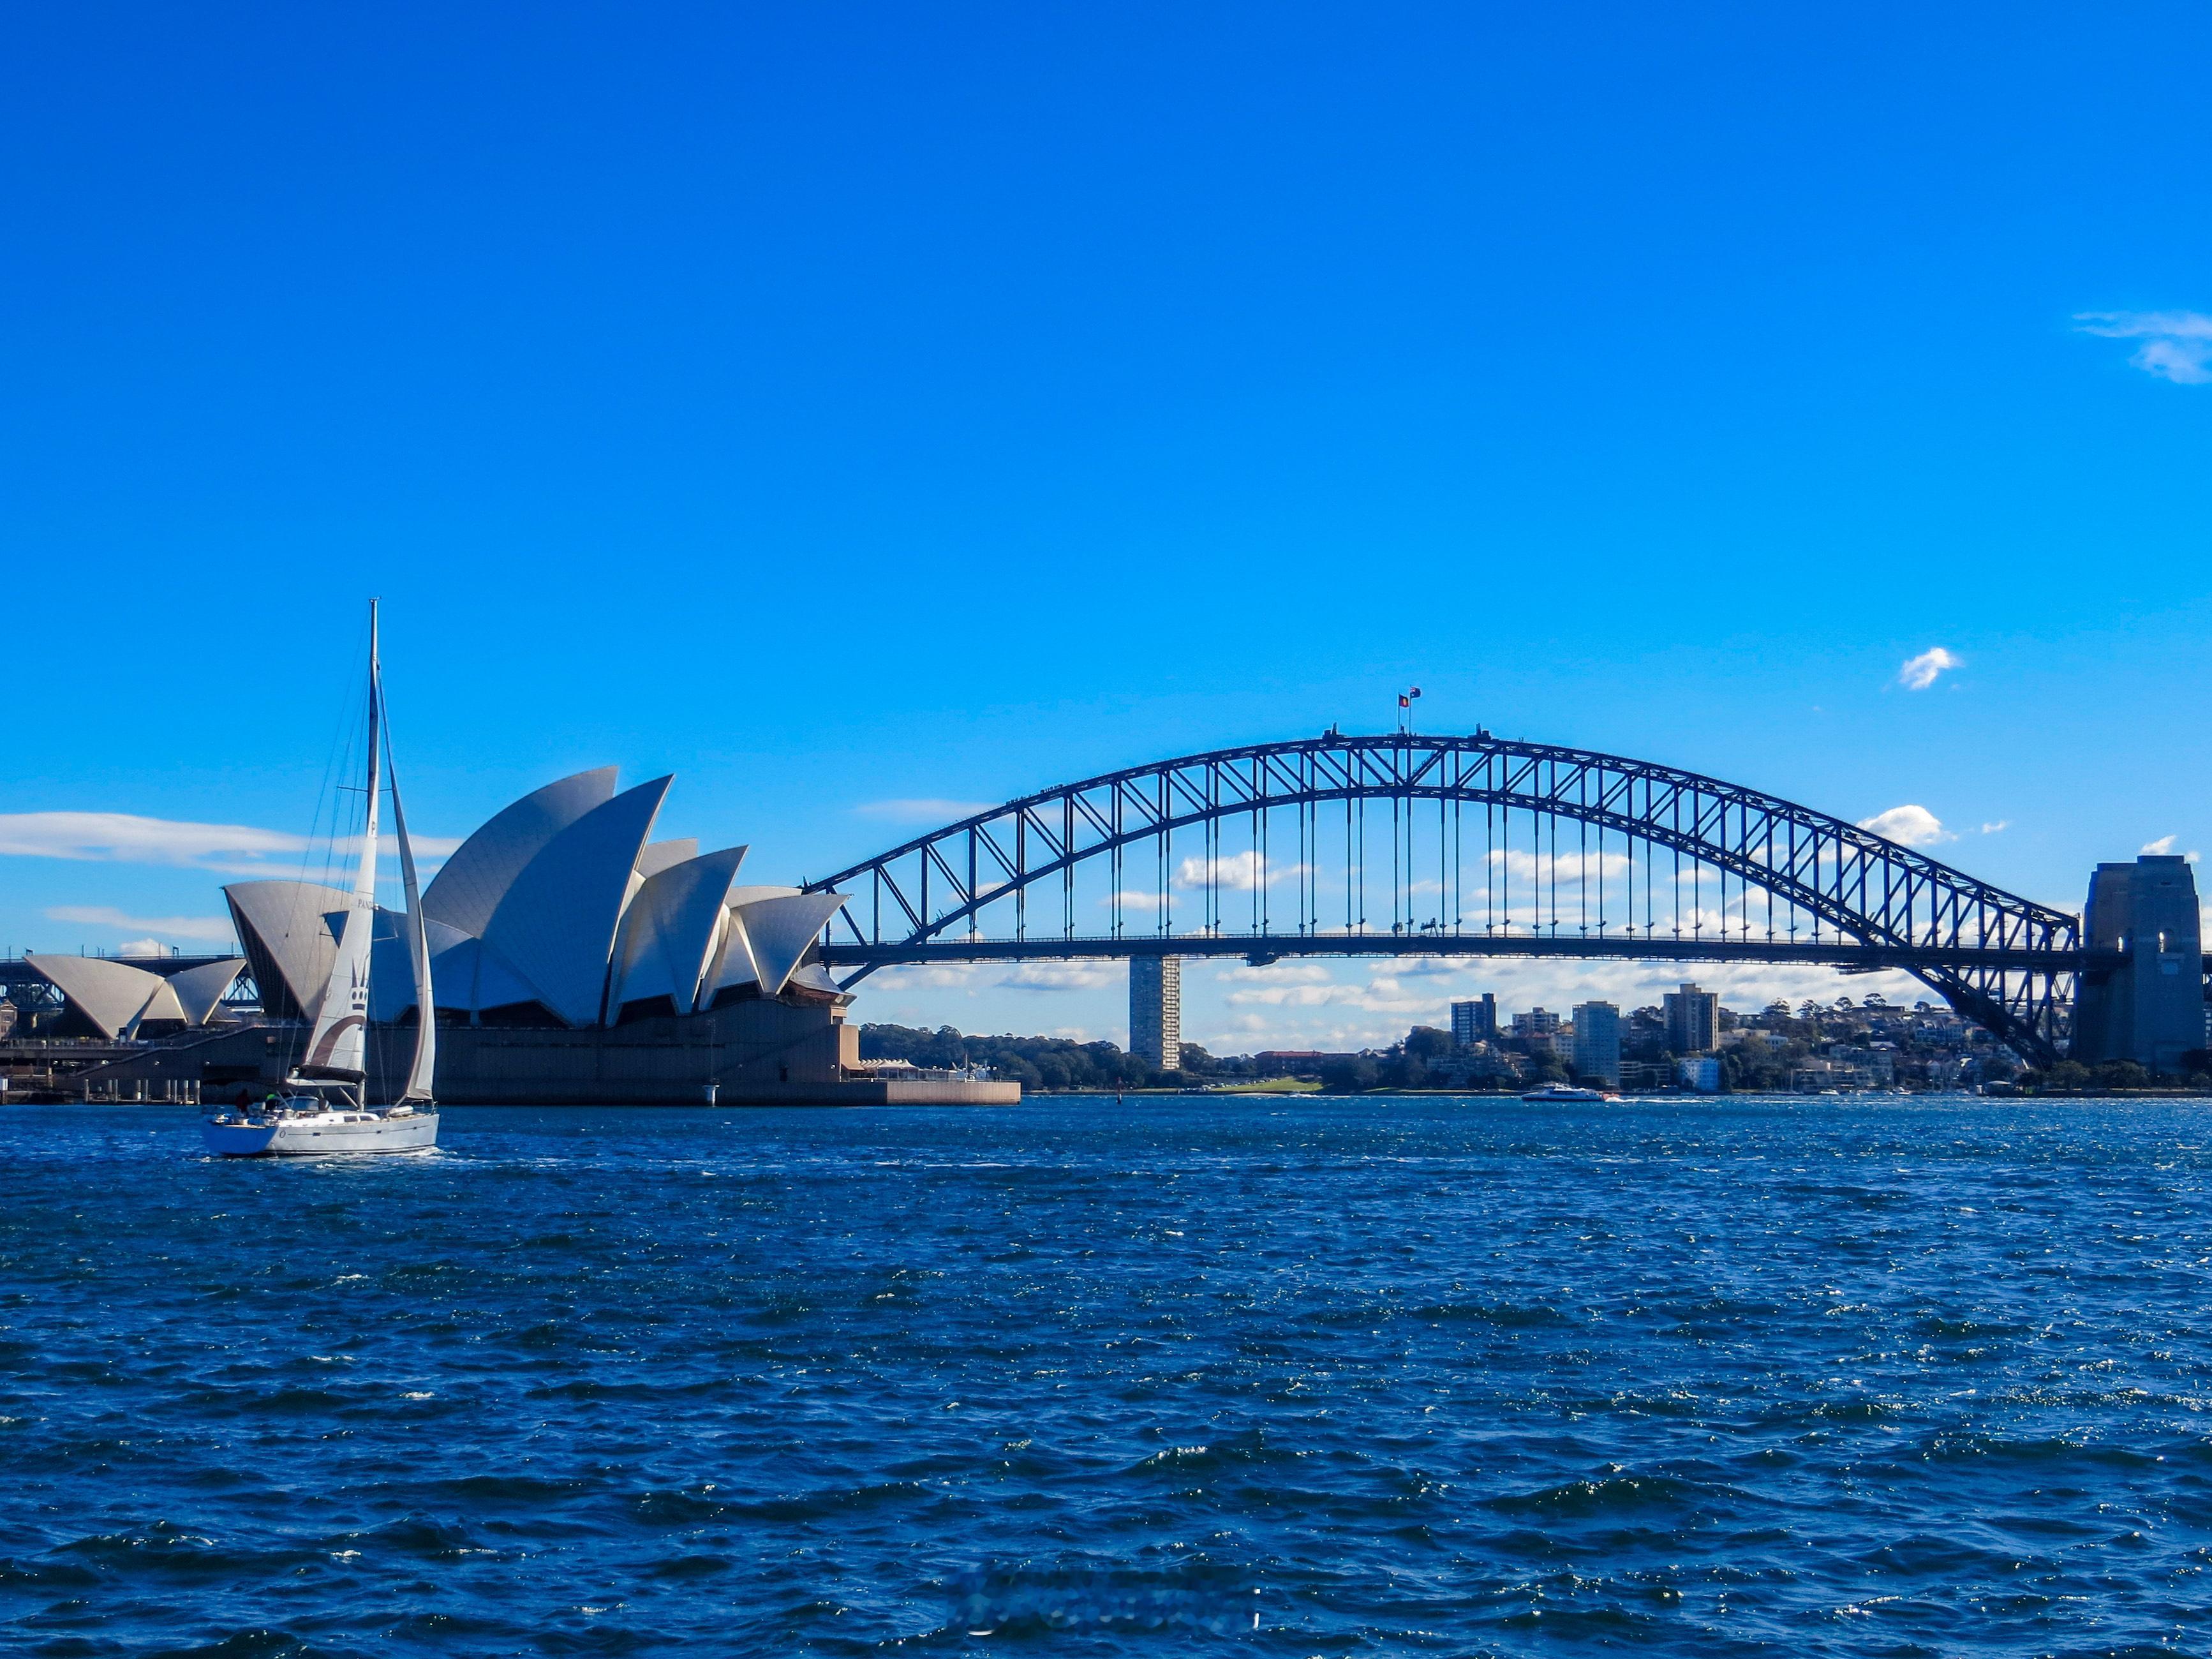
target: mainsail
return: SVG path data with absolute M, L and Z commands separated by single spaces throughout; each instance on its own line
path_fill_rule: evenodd
M 372 600 L 370 621 L 370 684 L 366 814 L 350 902 L 339 935 L 336 957 L 318 1006 L 301 1076 L 357 1081 L 365 1077 L 364 1053 L 379 842 L 378 834 L 382 738 L 379 689 L 376 605 Z
M 427 933 L 419 890 L 416 866 L 394 768 L 390 768 L 392 799 L 405 904 L 405 925 L 417 1018 L 416 1046 L 407 1080 L 395 1103 L 428 1103 L 434 1099 L 435 1059 L 435 1005 L 432 985 Z M 380 710 L 381 691 L 380 675 L 375 694 Z M 389 763 L 389 738 L 386 726 L 386 759 Z

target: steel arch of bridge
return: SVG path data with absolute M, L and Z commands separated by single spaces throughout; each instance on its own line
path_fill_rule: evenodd
M 829 964 L 854 968 L 846 984 L 893 962 L 1190 954 L 1552 954 L 1810 962 L 1906 968 L 1960 1011 L 2036 1060 L 2057 1057 L 2081 957 L 2078 919 L 2014 895 L 1856 825 L 1766 793 L 1682 769 L 1580 749 L 1506 740 L 1475 736 L 1341 735 L 1213 751 L 1126 769 L 1027 796 L 957 822 L 808 886 L 852 895 L 822 948 Z M 1366 914 L 1369 806 L 1389 806 L 1391 930 L 1370 933 Z M 1323 805 L 1345 809 L 1344 918 L 1322 917 L 1317 869 Z M 1110 866 L 1112 924 L 1104 937 L 1076 931 L 1075 871 L 1091 860 Z M 1204 879 L 1189 884 L 1201 920 L 1178 931 L 1173 913 L 1175 836 L 1193 830 L 1204 840 Z M 1436 819 L 1435 886 L 1450 918 L 1414 924 L 1415 820 Z M 1121 884 L 1131 853 L 1152 843 L 1158 885 L 1148 925 L 1131 932 Z M 1482 808 L 1480 871 L 1486 919 L 1472 925 L 1465 914 L 1465 846 L 1471 807 Z M 1529 924 L 1512 921 L 1515 836 L 1523 817 L 1538 902 Z M 1298 890 L 1288 930 L 1275 926 L 1270 862 L 1279 836 Z M 1709 871 L 1720 885 L 1721 922 L 1693 900 L 1686 933 L 1680 921 L 1685 861 L 1692 884 Z M 1626 849 L 1626 923 L 1607 915 L 1608 845 Z M 1057 931 L 1032 927 L 1032 893 L 1060 891 Z M 1672 860 L 1673 921 L 1661 932 L 1657 858 Z M 1223 922 L 1224 891 L 1249 898 L 1249 931 L 1229 931 Z M 1559 917 L 1560 874 L 1572 859 L 1577 921 Z M 1247 844 L 1224 869 L 1222 826 L 1242 821 Z M 1766 899 L 1764 937 L 1753 939 L 1752 891 Z M 985 915 L 1011 918 L 1012 937 L 986 937 Z M 1644 921 L 1635 921 L 1637 852 L 1643 854 Z M 1596 834 L 1596 921 L 1590 920 L 1590 834 Z M 1506 921 L 1497 921 L 1495 877 L 1506 884 Z M 1547 922 L 1540 902 L 1548 866 L 1553 910 Z M 1726 915 L 1729 883 L 1737 884 L 1738 914 Z M 1561 826 L 1572 826 L 1576 843 L 1562 853 Z

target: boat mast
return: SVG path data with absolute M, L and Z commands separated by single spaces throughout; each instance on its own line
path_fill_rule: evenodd
M 357 1090 L 365 1079 L 365 1042 L 379 838 L 379 799 L 381 786 L 381 726 L 379 698 L 377 601 L 370 601 L 369 699 L 365 820 L 350 901 L 339 936 L 337 952 L 316 1015 L 305 1061 L 299 1070 L 302 1079 L 354 1083 Z

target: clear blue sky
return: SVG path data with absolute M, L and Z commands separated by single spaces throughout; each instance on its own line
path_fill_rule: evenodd
M 2209 845 L 2212 353 L 2212 16 L 2200 6 L 70 6 L 21 12 L 0 71 L 8 255 L 0 264 L 0 604 L 11 694 L 0 777 L 1 945 L 107 948 L 221 913 L 215 852 L 184 832 L 125 856 L 89 856 L 53 812 L 302 830 L 349 696 L 360 601 L 379 592 L 414 817 L 454 835 L 535 783 L 589 763 L 680 774 L 665 830 L 753 842 L 757 879 L 816 875 L 919 828 L 884 801 L 984 801 L 1116 765 L 1235 741 L 1385 724 L 1396 686 L 1420 683 L 1427 724 L 1574 742 L 1698 767 L 1856 818 L 1917 804 L 1960 837 L 1941 854 L 2026 893 L 2075 907 L 2095 860 Z M 972 983 L 884 988 L 859 1014 L 1119 1035 L 1114 987 L 1035 993 Z M 1350 969 L 1339 1024 L 1252 1028 L 1287 1040 L 1403 1025 Z M 1914 692 L 1899 665 L 1938 647 L 1959 663 Z

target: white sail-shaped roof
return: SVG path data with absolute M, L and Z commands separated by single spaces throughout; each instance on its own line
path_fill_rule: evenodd
M 536 1000 L 570 1026 L 595 1025 L 601 1018 L 615 938 L 637 860 L 672 778 L 665 776 L 635 787 L 586 813 L 551 838 L 511 882 L 481 934 L 485 946 L 536 989 Z
M 319 1004 L 336 956 L 337 935 L 327 918 L 342 916 L 351 901 L 349 892 L 321 884 L 288 880 L 232 883 L 223 890 L 261 992 L 264 1008 L 273 1017 L 299 1018 Z
M 786 984 L 786 990 L 801 988 L 828 995 L 842 997 L 848 995 L 830 970 L 819 961 L 804 962 L 791 975 Z
M 635 866 L 640 878 L 649 878 L 677 865 L 700 857 L 700 843 L 695 836 L 648 843 L 641 852 Z
M 520 978 L 479 940 L 434 922 L 426 925 L 431 952 L 431 978 L 438 1008 L 473 1012 L 542 1000 L 538 988 Z M 380 939 L 374 965 L 373 1017 L 378 1023 L 394 1023 L 414 1002 L 404 939 L 396 925 L 388 942 Z
M 799 892 L 770 890 L 757 896 L 747 896 L 758 890 L 738 889 L 730 895 L 734 931 L 742 932 L 762 995 L 772 997 L 781 992 L 823 927 L 846 902 L 847 895 L 827 892 Z
M 155 976 L 158 981 L 144 1004 L 124 1030 L 125 1036 L 136 1038 L 143 1026 L 151 1023 L 189 1024 L 185 1012 L 168 979 Z
M 732 915 L 710 980 L 712 992 L 757 982 L 760 976 L 744 928 L 736 922 L 736 907 L 765 898 L 795 896 L 801 891 L 793 886 L 751 885 L 732 888 L 726 899 Z
M 404 913 L 378 907 L 372 963 L 370 1018 L 376 1024 L 394 1023 L 416 1002 Z M 467 1009 L 478 1006 L 471 1001 L 477 941 L 450 927 L 426 920 L 425 929 L 431 957 L 433 994 L 440 1007 Z M 455 984 L 439 966 L 454 951 L 465 953 L 454 958 Z M 524 988 L 519 1000 L 526 1000 L 535 994 Z
M 68 1005 L 110 1042 L 132 1030 L 152 999 L 166 988 L 161 975 L 106 958 L 37 954 L 26 954 L 25 962 L 63 993 Z M 183 1018 L 180 1013 L 155 1018 Z
M 624 902 L 625 915 L 629 904 L 635 902 L 647 879 L 676 865 L 698 856 L 699 844 L 696 838 L 682 838 L 650 843 L 640 851 L 628 887 Z
M 482 936 L 514 881 L 555 838 L 587 814 L 611 801 L 615 793 L 617 768 L 608 767 L 582 772 L 549 784 L 507 806 L 470 836 L 446 862 L 422 896 L 425 917 L 470 934 Z
M 242 957 L 210 963 L 169 976 L 167 981 L 179 1006 L 181 1015 L 189 1024 L 198 1027 L 207 1024 L 247 964 Z
M 702 985 L 722 943 L 728 916 L 726 900 L 746 848 L 739 847 L 695 857 L 664 868 L 644 882 L 626 910 L 615 956 L 614 978 L 607 1005 L 611 1020 L 625 1003 L 667 995 L 678 1014 L 693 1012 Z

